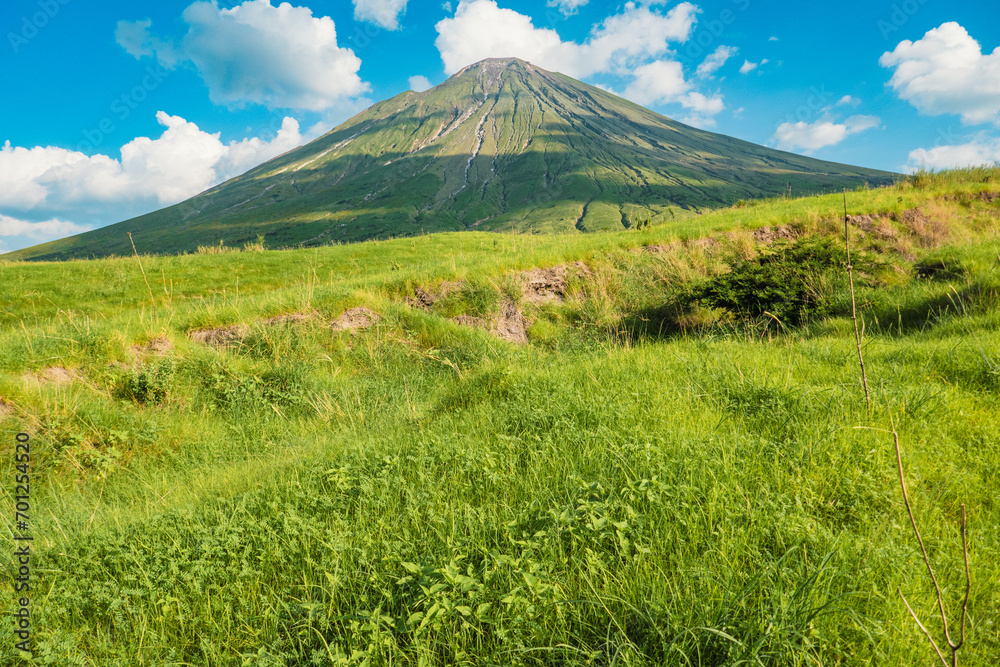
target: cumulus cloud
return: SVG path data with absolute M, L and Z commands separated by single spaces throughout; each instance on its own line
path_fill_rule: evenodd
M 549 0 L 546 6 L 558 8 L 564 15 L 568 16 L 577 12 L 579 8 L 588 4 L 590 0 Z
M 431 88 L 432 84 L 427 77 L 420 75 L 410 76 L 409 79 L 410 89 L 416 92 L 423 92 Z
M 38 242 L 42 242 L 90 231 L 90 227 L 56 219 L 34 222 L 20 219 L 0 214 L 0 237 L 24 237 Z M 5 245 L 0 243 L 0 249 Z
M 181 58 L 173 44 L 154 35 L 149 30 L 152 24 L 151 19 L 136 21 L 118 21 L 115 35 L 117 43 L 130 55 L 138 59 L 149 56 L 156 58 L 164 67 L 173 68 Z
M 703 127 L 714 125 L 711 117 L 723 111 L 724 103 L 720 95 L 707 96 L 699 92 L 691 90 L 691 84 L 685 80 L 680 63 L 673 61 L 657 61 L 636 68 L 633 80 L 625 90 L 624 97 L 643 105 L 676 103 L 694 113 L 680 120 L 686 123 Z
M 190 62 L 199 72 L 208 87 L 211 100 L 218 104 L 237 105 L 249 102 L 273 108 L 292 108 L 323 111 L 347 99 L 363 95 L 371 87 L 358 76 L 361 61 L 351 49 L 338 47 L 335 23 L 328 17 L 314 17 L 310 9 L 283 3 L 276 7 L 267 0 L 249 0 L 230 9 L 223 9 L 213 2 L 194 2 L 184 10 L 182 16 L 188 31 L 177 44 L 151 34 L 151 21 L 119 22 L 115 38 L 128 53 L 138 58 L 153 57 L 164 67 L 171 68 Z
M 286 117 L 273 138 L 267 140 L 256 137 L 222 143 L 219 133 L 209 134 L 179 116 L 171 116 L 161 111 L 157 113 L 157 120 L 165 129 L 159 138 L 138 137 L 121 147 L 119 159 L 100 154 L 91 156 L 57 147 L 16 147 L 7 142 L 0 149 L 0 236 L 14 236 L 35 239 L 54 238 L 87 230 L 86 224 L 107 224 L 181 201 L 302 144 L 308 137 L 303 136 L 295 119 Z
M 724 65 L 726 61 L 737 53 L 738 49 L 734 47 L 722 45 L 715 49 L 698 67 L 695 74 L 700 78 L 705 78 L 710 77 L 719 69 Z
M 987 56 L 983 54 L 980 44 L 957 22 L 948 22 L 927 32 L 923 38 L 914 42 L 903 40 L 893 51 L 884 53 L 879 62 L 883 67 L 895 69 L 889 83 L 901 99 L 908 101 L 921 112 L 932 115 L 952 114 L 959 115 L 965 124 L 995 123 L 1000 126 L 1000 46 Z
M 881 122 L 878 117 L 857 115 L 848 118 L 842 123 L 836 123 L 830 120 L 820 120 L 813 123 L 807 123 L 803 121 L 795 123 L 787 122 L 780 125 L 772 138 L 779 149 L 792 151 L 799 150 L 810 152 L 840 143 L 849 136 L 877 127 Z
M 643 105 L 659 103 L 665 103 L 673 101 L 688 91 L 689 85 L 684 76 L 681 64 L 675 61 L 658 61 L 639 67 L 635 71 L 633 80 L 625 90 L 624 97 Z
M 397 30 L 399 26 L 399 16 L 405 12 L 408 0 L 353 0 L 354 8 L 354 18 L 359 21 L 371 22 L 388 30 Z
M 858 106 L 862 101 L 850 95 L 845 95 L 836 102 L 835 106 L 839 106 L 846 105 L 854 107 Z
M 741 74 L 747 74 L 752 71 L 756 69 L 760 66 L 764 65 L 770 62 L 768 59 L 763 59 L 760 63 L 756 63 L 746 60 L 739 70 Z
M 938 146 L 931 149 L 918 148 L 910 152 L 907 164 L 903 166 L 904 171 L 913 172 L 922 169 L 938 170 L 995 164 L 1000 164 L 1000 138 L 981 135 L 964 144 Z
M 535 27 L 530 17 L 508 9 L 500 8 L 495 0 L 461 0 L 453 18 L 442 19 L 436 26 L 438 36 L 435 43 L 440 53 L 447 73 L 452 74 L 469 65 L 489 57 L 519 57 L 544 68 L 579 78 L 599 73 L 623 70 L 636 62 L 664 55 L 669 51 L 668 42 L 682 42 L 688 40 L 699 9 L 689 2 L 680 3 L 664 14 L 652 10 L 648 7 L 627 3 L 622 13 L 611 16 L 593 28 L 585 43 L 564 42 L 555 30 Z

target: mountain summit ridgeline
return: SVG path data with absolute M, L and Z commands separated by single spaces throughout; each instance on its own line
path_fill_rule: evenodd
M 640 220 L 669 218 L 675 211 L 727 206 L 740 199 L 774 196 L 791 190 L 796 195 L 893 180 L 894 174 L 811 159 L 687 126 L 592 86 L 514 58 L 485 60 L 462 70 L 440 85 L 423 93 L 408 91 L 375 105 L 320 138 L 177 205 L 81 235 L 12 253 L 11 259 L 57 259 L 131 253 L 127 232 L 131 232 L 142 252 L 177 253 L 220 242 L 235 246 L 263 235 L 269 247 L 318 245 L 438 231 L 487 230 L 566 232 L 623 229 Z

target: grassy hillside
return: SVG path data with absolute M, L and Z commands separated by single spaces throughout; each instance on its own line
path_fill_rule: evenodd
M 955 626 L 964 586 L 958 515 L 967 506 L 972 582 L 963 666 L 991 666 L 1000 652 L 1000 514 L 995 491 L 1000 483 L 1000 169 L 922 175 L 889 188 L 848 192 L 854 265 L 872 407 L 869 415 L 861 388 L 842 253 L 842 195 L 769 200 L 644 229 L 583 235 L 448 234 L 301 250 L 141 257 L 64 263 L 0 263 L 0 437 L 3 447 L 0 513 L 14 516 L 13 437 L 22 430 L 32 434 L 33 607 L 37 665 L 915 665 L 935 658 L 895 590 L 900 588 L 935 633 L 934 597 L 901 500 L 890 428 L 898 428 L 911 500 Z M 16 566 L 10 541 L 0 554 L 7 606 Z M 0 663 L 12 660 L 12 623 L 0 624 Z M 499 338 L 524 325 L 527 344 Z
M 187 252 L 221 242 L 238 247 L 263 235 L 270 247 L 300 247 L 446 231 L 473 230 L 585 232 L 623 230 L 647 218 L 668 221 L 745 199 L 788 193 L 798 195 L 893 181 L 895 174 L 812 159 L 689 127 L 594 87 L 516 59 L 493 59 L 468 67 L 439 86 L 422 93 L 407 92 L 377 104 L 318 139 L 178 205 L 81 235 L 9 254 L 7 258 L 48 260 L 130 254 L 129 231 L 142 252 L 161 254 Z

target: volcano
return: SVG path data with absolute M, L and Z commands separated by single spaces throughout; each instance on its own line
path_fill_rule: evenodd
M 895 174 L 807 158 L 687 126 L 595 87 L 515 58 L 486 60 L 467 67 L 436 87 L 421 93 L 409 91 L 375 105 L 321 137 L 177 205 L 84 234 L 11 253 L 5 258 L 49 260 L 131 253 L 129 231 L 143 253 L 180 253 L 223 242 L 233 247 L 263 236 L 268 247 L 299 247 L 459 230 L 575 233 L 628 228 L 640 221 L 667 222 L 676 216 L 731 204 L 739 200 L 791 193 L 796 196 L 894 181 Z

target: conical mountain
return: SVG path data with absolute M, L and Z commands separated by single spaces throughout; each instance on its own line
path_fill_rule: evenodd
M 175 206 L 71 238 L 12 253 L 9 258 L 58 259 L 132 252 L 126 232 L 131 232 L 144 252 L 184 252 L 223 241 L 233 247 L 264 234 L 268 247 L 305 246 L 448 230 L 587 231 L 621 229 L 643 218 L 668 219 L 676 212 L 728 205 L 739 199 L 772 196 L 790 191 L 795 195 L 890 181 L 894 174 L 812 159 L 689 127 L 597 88 L 517 59 L 489 59 L 466 68 L 438 86 L 424 93 L 406 92 L 377 104 L 318 139 Z

